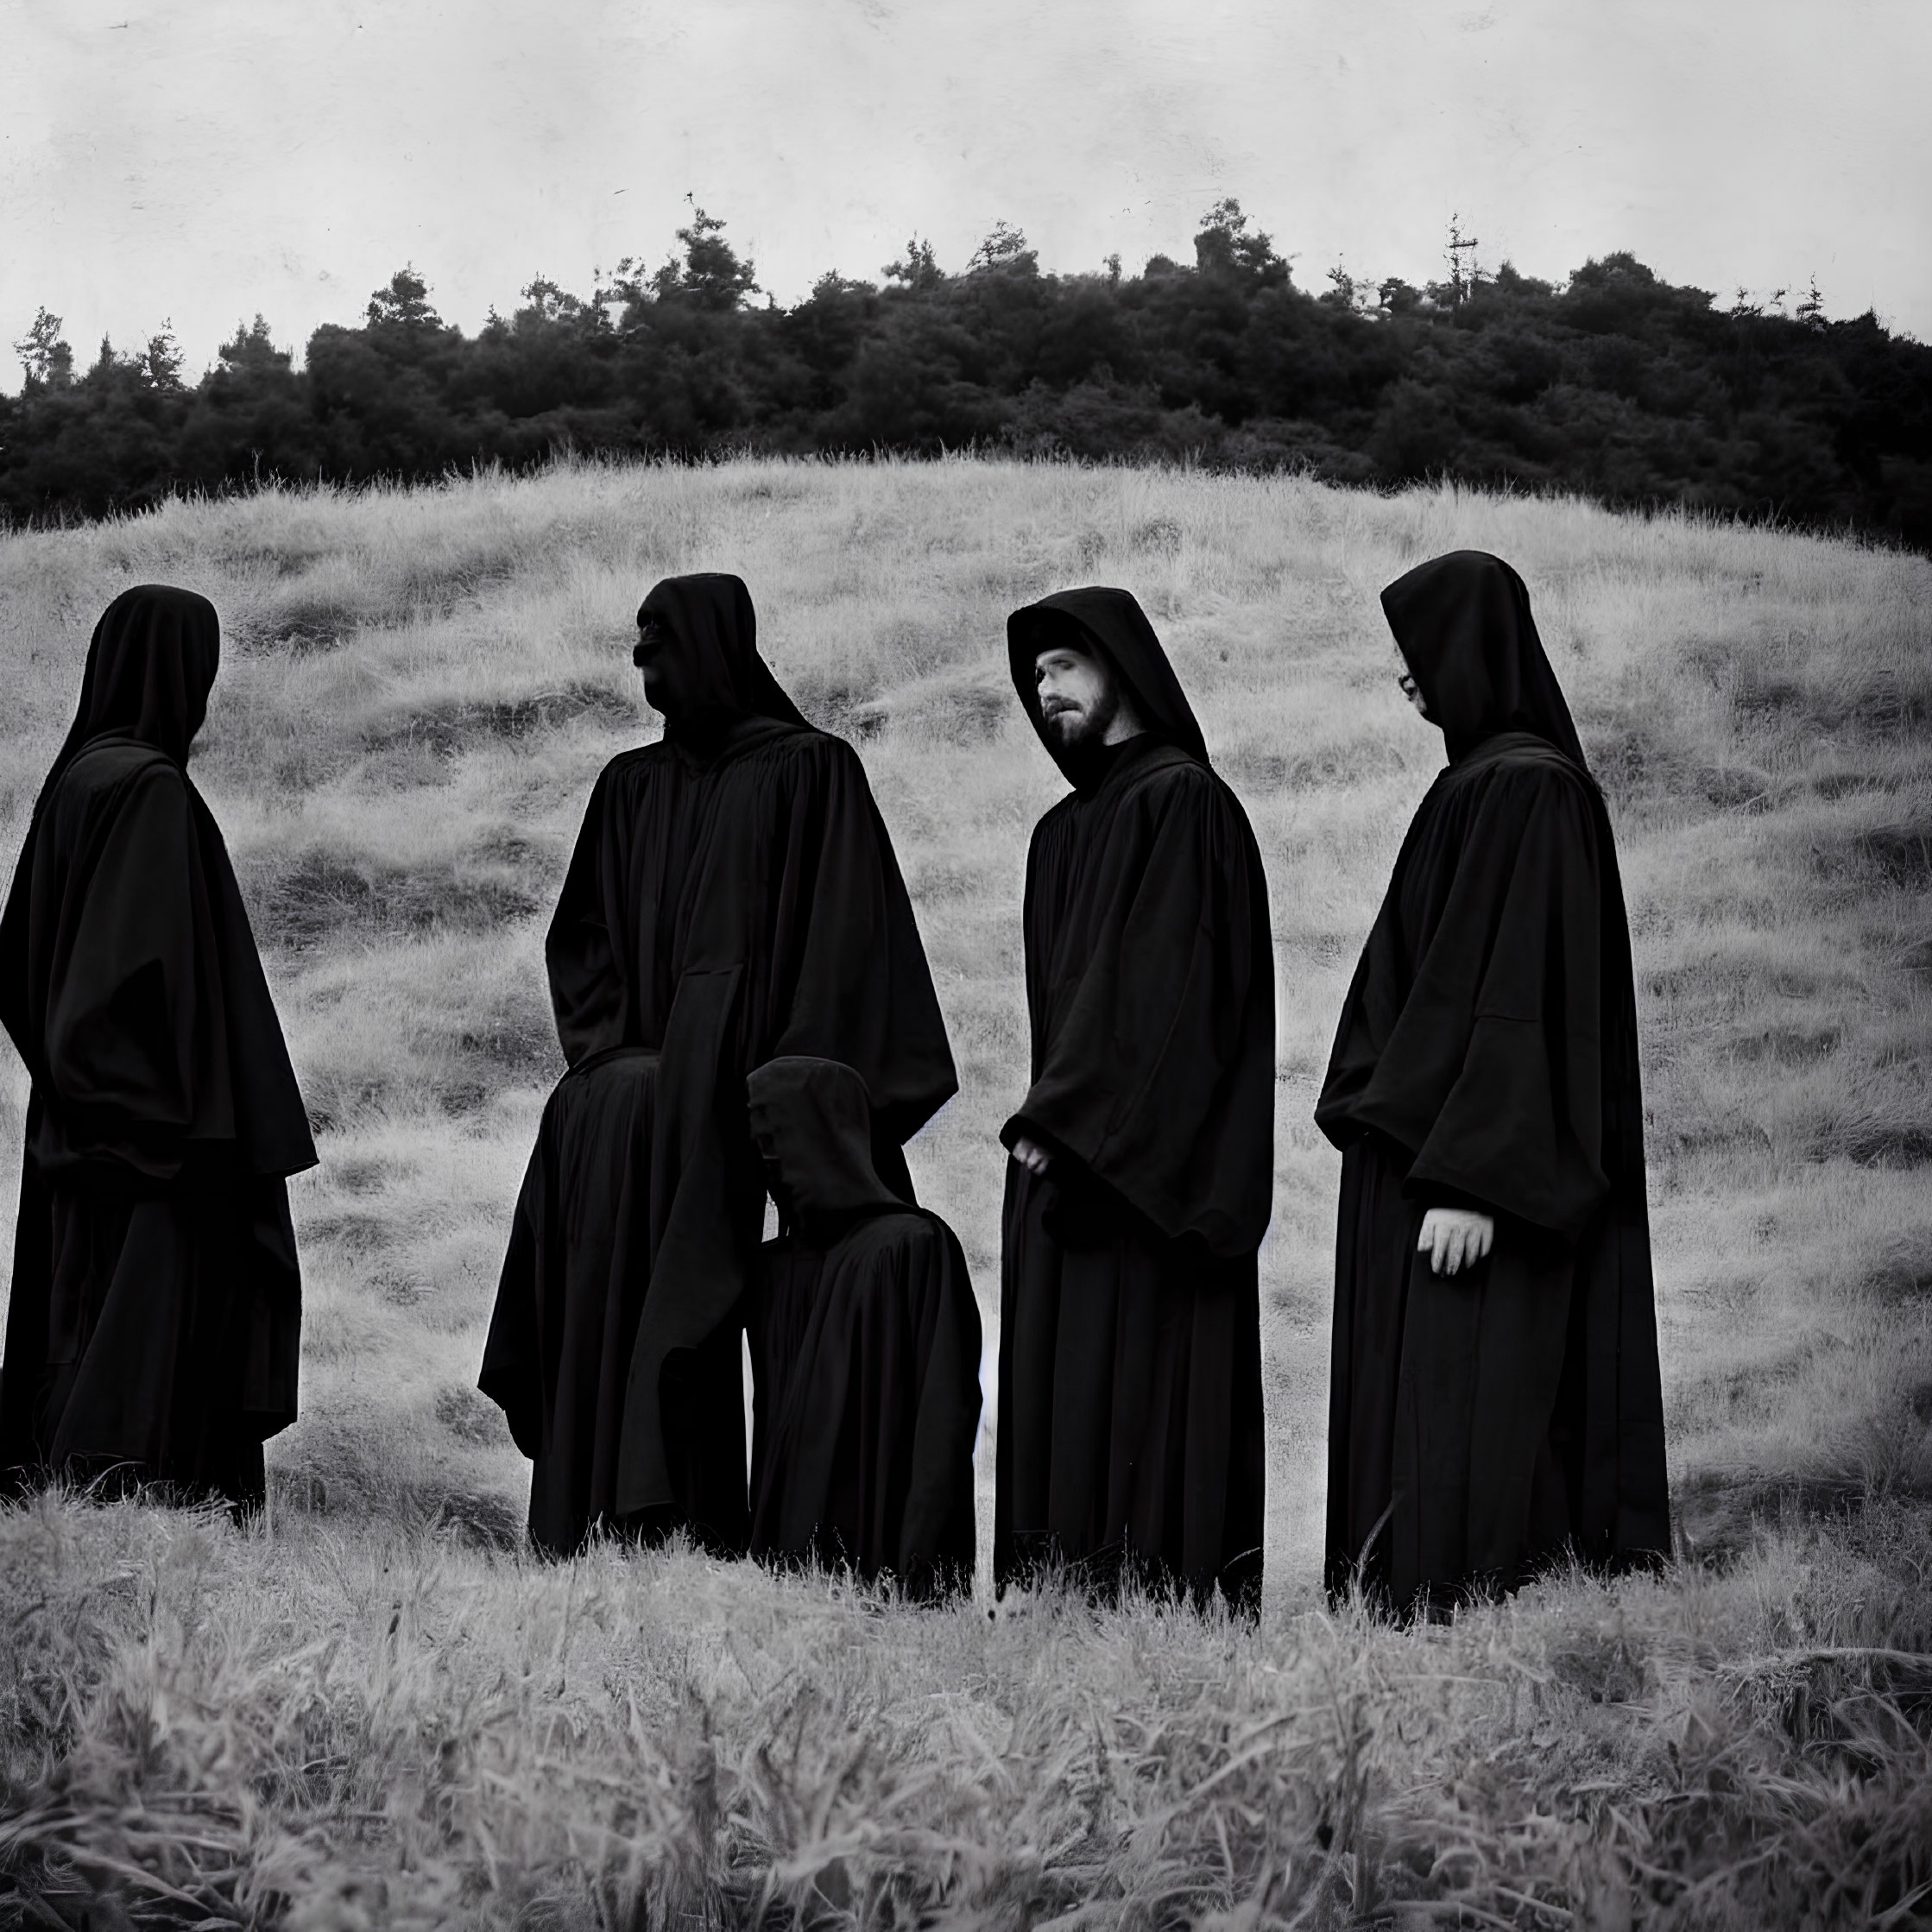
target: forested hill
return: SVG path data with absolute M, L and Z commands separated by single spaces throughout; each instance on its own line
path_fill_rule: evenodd
M 1619 504 L 1671 503 L 1880 533 L 1932 549 L 1932 349 L 1887 331 L 1873 315 L 1829 322 L 1814 294 L 1788 315 L 1666 283 L 1627 254 L 1587 263 L 1562 288 L 1502 269 L 1418 288 L 1392 280 L 1367 291 L 1337 272 L 1313 295 L 1231 201 L 1208 216 L 1188 266 L 1156 256 L 1139 275 L 1045 275 L 1021 237 L 1002 226 L 957 275 L 917 243 L 874 284 L 828 275 L 795 306 L 758 302 L 754 269 L 701 212 L 656 271 L 628 261 L 584 298 L 541 280 L 472 338 L 440 321 L 422 278 L 406 268 L 372 299 L 363 326 L 318 328 L 300 370 L 258 316 L 192 386 L 166 333 L 130 356 L 106 344 L 83 374 L 47 311 L 18 347 L 28 376 L 21 395 L 0 399 L 0 514 L 16 522 L 85 515 L 268 478 L 421 478 L 490 461 L 524 466 L 561 450 L 697 457 L 736 451 L 934 452 L 971 445 L 1086 458 L 1187 458 L 1228 469 L 1303 466 L 1335 481 L 1392 483 L 1430 476 L 1573 490 Z

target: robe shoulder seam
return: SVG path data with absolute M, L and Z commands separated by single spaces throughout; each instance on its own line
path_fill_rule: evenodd
M 1485 792 L 1500 789 L 1541 794 L 1569 793 L 1587 808 L 1597 794 L 1590 776 L 1553 749 L 1547 756 L 1527 753 L 1509 754 L 1481 771 L 1472 772 L 1444 788 L 1447 796 L 1465 789 Z M 1443 777 L 1455 777 L 1455 767 L 1449 767 Z
M 787 761 L 818 761 L 834 766 L 844 764 L 862 778 L 865 767 L 855 748 L 844 739 L 813 726 L 800 729 L 795 729 L 737 754 L 731 762 L 742 764 Z
M 653 765 L 666 761 L 671 748 L 662 741 L 628 748 L 613 755 L 601 770 L 597 782 L 600 784 L 625 771 L 641 765 Z
M 118 789 L 136 784 L 150 784 L 158 780 L 186 797 L 187 780 L 180 767 L 162 750 L 130 739 L 83 748 L 61 775 L 59 787 L 65 791 L 88 761 L 102 766 L 110 762 L 118 767 L 104 789 Z
M 1199 792 L 1212 798 L 1227 791 L 1225 785 L 1211 769 L 1190 758 L 1179 762 L 1163 761 L 1156 765 L 1138 767 L 1125 776 L 1122 790 L 1129 792 L 1156 790 L 1181 793 Z

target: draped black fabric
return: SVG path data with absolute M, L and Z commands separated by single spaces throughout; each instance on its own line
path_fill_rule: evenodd
M 764 1561 L 843 1563 L 869 1581 L 889 1572 L 913 1598 L 970 1585 L 975 1544 L 972 1455 L 980 1410 L 981 1323 L 962 1248 L 944 1222 L 897 1198 L 873 1169 L 868 1093 L 852 1069 L 799 1056 L 770 1061 L 748 1082 L 751 1125 L 787 1224 L 778 1240 L 766 1244 L 748 1320 L 754 1381 L 751 1553 Z
M 734 578 L 660 584 L 647 601 L 673 635 L 681 689 L 732 692 L 766 709 L 711 715 L 701 733 L 679 732 L 613 760 L 597 781 L 546 944 L 552 995 L 569 1071 L 548 1106 L 518 1208 L 479 1385 L 503 1406 L 534 1461 L 531 1532 L 541 1547 L 569 1550 L 597 1523 L 648 1530 L 683 1521 L 719 1548 L 743 1550 L 748 1531 L 738 1353 L 742 1297 L 757 1248 L 764 1185 L 745 1119 L 745 1075 L 774 1055 L 803 1053 L 841 1060 L 857 1070 L 872 1095 L 875 1164 L 909 1197 L 902 1144 L 957 1088 L 957 1080 L 925 957 L 893 849 L 855 752 L 804 724 L 748 670 L 748 641 L 730 625 Z M 726 1411 L 740 1430 L 735 1460 L 709 1449 L 729 1438 Z M 679 629 L 694 602 L 704 622 Z
M 183 767 L 218 666 L 218 619 L 193 592 L 147 585 L 122 593 L 102 617 L 91 644 L 76 718 L 37 800 L 0 926 L 0 1015 L 33 1076 L 0 1410 L 0 1463 L 17 1482 L 43 1471 L 159 1483 L 247 1500 L 262 1493 L 262 1442 L 294 1416 L 300 1285 L 284 1180 L 315 1162 L 313 1142 L 241 896 L 218 828 Z
M 1003 1260 L 994 1570 L 1001 1582 L 1023 1575 L 1041 1556 L 1083 1565 L 1096 1579 L 1121 1567 L 1258 1601 L 1264 1468 L 1255 1256 L 1270 1215 L 1272 1178 L 1273 995 L 1269 907 L 1259 853 L 1241 805 L 1208 767 L 1200 732 L 1150 625 L 1125 591 L 1070 591 L 1013 615 L 1007 629 L 1015 685 L 1044 742 L 1079 786 L 1036 827 L 1029 856 L 1024 915 L 1032 1053 L 1030 1091 L 1001 1135 L 1009 1148 L 1023 1135 L 1049 1151 L 1053 1166 L 1044 1179 L 1015 1163 L 1008 1170 Z M 1035 653 L 1070 635 L 1127 685 L 1145 731 L 1100 755 L 1066 760 L 1042 726 L 1032 681 Z
M 1512 1585 L 1556 1548 L 1621 1564 L 1666 1550 L 1669 1525 L 1631 950 L 1612 830 L 1512 571 L 1481 553 L 1461 552 L 1413 571 L 1384 594 L 1399 647 L 1456 754 L 1419 806 L 1348 993 L 1316 1120 L 1344 1153 L 1330 1433 L 1329 1577 L 1339 1588 L 1359 1563 L 1367 1583 L 1398 1605 L 1441 1601 L 1472 1586 Z M 1422 1216 L 1432 1204 L 1478 1208 L 1497 1217 L 1493 1255 L 1460 1276 L 1436 1278 L 1413 1252 Z

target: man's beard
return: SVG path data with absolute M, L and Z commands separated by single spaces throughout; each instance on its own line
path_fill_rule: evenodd
M 1069 706 L 1045 716 L 1044 721 L 1057 747 L 1062 753 L 1075 754 L 1102 746 L 1120 710 L 1118 694 L 1110 689 L 1095 701 L 1090 709 L 1083 712 Z

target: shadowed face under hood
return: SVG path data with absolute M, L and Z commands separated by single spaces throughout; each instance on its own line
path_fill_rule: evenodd
M 878 1178 L 872 1159 L 872 1110 L 866 1083 L 854 1069 L 840 1062 L 806 1057 L 784 1057 L 767 1062 L 753 1071 L 747 1082 L 749 1123 L 754 1139 L 775 1178 L 783 1204 L 795 1221 L 809 1225 L 839 1220 L 862 1211 L 906 1206 Z
M 748 590 L 741 578 L 727 573 L 699 573 L 662 579 L 648 593 L 636 614 L 640 628 L 653 621 L 668 634 L 666 681 L 675 693 L 675 715 L 667 712 L 667 729 L 678 729 L 698 717 L 719 722 L 753 715 L 804 728 L 807 723 L 756 652 L 756 618 Z M 639 645 L 633 661 L 645 663 L 645 647 Z
M 1090 587 L 1057 593 L 1013 613 L 1007 622 L 1009 661 L 1016 691 L 1041 742 L 1071 784 L 1081 785 L 1077 759 L 1070 761 L 1045 726 L 1034 676 L 1039 653 L 1054 647 L 1076 649 L 1100 660 L 1121 685 L 1145 730 L 1206 765 L 1209 761 L 1200 729 L 1156 635 L 1133 595 L 1121 589 Z
M 1381 603 L 1396 641 L 1424 698 L 1428 720 L 1443 729 L 1452 762 L 1487 739 L 1509 730 L 1540 736 L 1587 770 L 1584 755 L 1564 698 L 1539 640 L 1525 586 L 1512 567 L 1491 553 L 1462 550 L 1430 560 L 1392 583 L 1381 593 Z
M 109 733 L 127 736 L 155 748 L 177 764 L 186 764 L 193 739 L 202 725 L 219 662 L 219 621 L 213 605 L 197 593 L 168 586 L 142 584 L 122 592 L 102 614 L 90 644 L 76 717 L 48 779 L 48 786 L 87 741 Z

